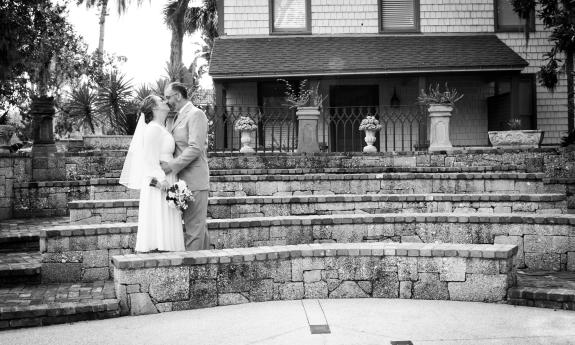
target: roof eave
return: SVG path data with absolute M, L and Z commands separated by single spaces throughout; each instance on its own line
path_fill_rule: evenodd
M 357 71 L 335 71 L 331 72 L 327 71 L 314 71 L 304 72 L 282 73 L 250 73 L 228 74 L 210 74 L 213 80 L 248 79 L 278 78 L 297 77 L 347 76 L 399 74 L 435 73 L 450 73 L 473 72 L 487 72 L 510 71 L 521 71 L 528 65 L 516 65 L 512 66 L 486 67 L 462 68 L 449 68 L 427 69 L 413 69 L 391 70 Z

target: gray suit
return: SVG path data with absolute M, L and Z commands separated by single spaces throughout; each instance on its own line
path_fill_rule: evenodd
M 210 249 L 210 241 L 206 224 L 209 187 L 209 170 L 207 158 L 207 149 L 208 119 L 203 111 L 188 103 L 180 110 L 173 123 L 168 122 L 168 129 L 174 137 L 176 146 L 173 160 L 167 163 L 173 172 L 177 174 L 178 178 L 185 181 L 196 199 L 183 214 L 185 233 L 185 240 L 186 250 L 195 250 Z

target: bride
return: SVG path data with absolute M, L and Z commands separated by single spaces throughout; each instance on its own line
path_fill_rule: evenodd
M 168 161 L 172 159 L 175 148 L 175 143 L 172 136 L 163 125 L 170 110 L 168 106 L 159 96 L 149 95 L 141 102 L 139 119 L 128 151 L 120 179 L 120 184 L 132 189 L 140 189 L 138 220 L 138 227 L 135 252 L 162 251 L 185 251 L 182 221 L 180 211 L 169 206 L 166 200 L 166 190 L 178 180 L 174 174 L 165 174 L 160 165 L 160 161 Z M 157 182 L 156 186 L 149 185 L 154 178 Z

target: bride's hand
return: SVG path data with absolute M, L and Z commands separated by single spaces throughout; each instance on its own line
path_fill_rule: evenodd
M 161 182 L 160 187 L 161 191 L 167 191 L 170 186 L 168 182 L 165 180 Z

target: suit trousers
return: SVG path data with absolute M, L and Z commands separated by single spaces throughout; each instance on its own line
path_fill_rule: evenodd
M 192 191 L 195 199 L 183 213 L 184 226 L 185 230 L 184 238 L 185 246 L 187 251 L 211 249 L 211 243 L 207 229 L 207 216 L 208 198 L 209 190 L 203 190 L 201 191 Z

